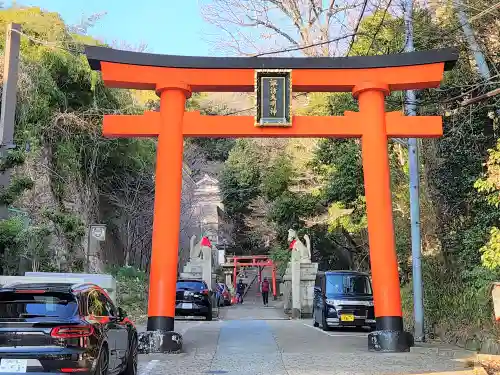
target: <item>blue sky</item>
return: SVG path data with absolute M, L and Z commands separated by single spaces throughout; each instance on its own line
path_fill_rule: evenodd
M 17 0 L 18 5 L 37 6 L 50 11 L 58 12 L 68 24 L 78 24 L 83 15 L 87 16 L 106 11 L 107 15 L 99 21 L 95 27 L 90 30 L 89 34 L 107 42 L 115 41 L 124 41 L 132 45 L 139 45 L 142 41 L 147 44 L 150 52 L 168 54 L 191 55 L 210 55 L 212 45 L 202 38 L 210 30 L 208 25 L 202 19 L 197 0 L 144 0 L 140 1 L 132 0 Z M 5 5 L 10 5 L 13 1 L 4 1 Z

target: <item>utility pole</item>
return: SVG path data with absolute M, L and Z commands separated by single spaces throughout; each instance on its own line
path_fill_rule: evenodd
M 486 60 L 482 51 L 476 40 L 475 36 L 470 23 L 468 19 L 467 15 L 464 9 L 464 5 L 462 0 L 456 0 L 455 5 L 459 22 L 461 26 L 467 41 L 469 48 L 473 55 L 477 65 L 479 71 L 481 76 L 485 80 L 489 80 L 491 76 Z
M 465 36 L 471 53 L 473 54 L 477 67 L 481 76 L 485 81 L 489 81 L 491 78 L 491 73 L 481 48 L 477 42 L 470 22 L 465 10 L 465 8 L 462 0 L 456 0 L 455 7 L 460 25 Z M 488 13 L 488 11 L 496 9 L 500 6 L 500 2 L 497 3 L 480 13 L 474 17 L 476 19 Z M 500 116 L 500 109 L 495 110 L 497 116 Z
M 411 231 L 412 267 L 414 313 L 415 326 L 414 327 L 414 337 L 415 341 L 420 342 L 425 340 L 424 329 L 423 294 L 421 258 L 420 208 L 419 193 L 419 169 L 418 146 L 416 137 L 408 139 L 409 167 L 410 209 Z M 406 0 L 404 4 L 404 14 L 406 41 L 405 52 L 414 52 L 413 37 L 413 0 Z M 414 90 L 410 90 L 405 92 L 406 100 L 406 111 L 408 116 L 416 116 L 416 94 Z
M 10 150 L 15 148 L 14 143 L 13 145 L 16 106 L 16 102 L 18 74 L 21 32 L 21 25 L 12 23 L 7 25 L 5 53 L 2 101 L 1 107 L 0 128 L 0 160 L 5 158 Z M 10 182 L 11 172 L 7 170 L 0 173 L 0 189 L 8 189 Z M 9 216 L 8 207 L 0 207 L 0 219 L 7 219 Z

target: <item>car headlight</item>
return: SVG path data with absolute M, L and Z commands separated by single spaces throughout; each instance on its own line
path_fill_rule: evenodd
M 368 301 L 367 305 L 370 307 L 373 307 L 374 305 L 373 301 Z

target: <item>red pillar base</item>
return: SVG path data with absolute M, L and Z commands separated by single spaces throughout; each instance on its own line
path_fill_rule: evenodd
M 403 322 L 401 317 L 376 317 L 376 331 L 371 332 L 368 336 L 368 348 L 370 351 L 385 352 L 406 352 L 410 351 L 410 347 L 414 346 L 414 339 L 412 334 L 403 330 Z
M 408 352 L 413 345 L 414 347 L 414 340 L 411 333 L 404 331 L 403 326 L 403 319 L 399 316 L 376 317 L 376 330 L 372 332 L 368 335 L 368 348 L 370 351 L 387 352 Z
M 170 331 L 152 330 L 154 331 L 140 332 L 138 340 L 138 352 L 142 354 L 165 353 L 180 353 L 182 349 L 182 336 L 175 332 Z M 149 327 L 149 321 L 148 323 L 148 329 Z
M 174 332 L 174 317 L 150 316 L 147 322 L 147 332 L 140 333 L 138 343 L 139 352 L 143 354 L 158 353 L 180 353 L 182 349 L 182 336 L 178 333 Z

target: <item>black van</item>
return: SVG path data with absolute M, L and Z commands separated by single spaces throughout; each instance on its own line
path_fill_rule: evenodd
M 364 273 L 353 271 L 329 271 L 323 272 L 319 271 L 317 275 L 314 290 L 313 315 L 313 323 L 315 327 L 321 326 L 324 331 L 328 330 L 333 327 L 368 327 L 375 330 L 375 321 L 371 281 L 369 275 Z

